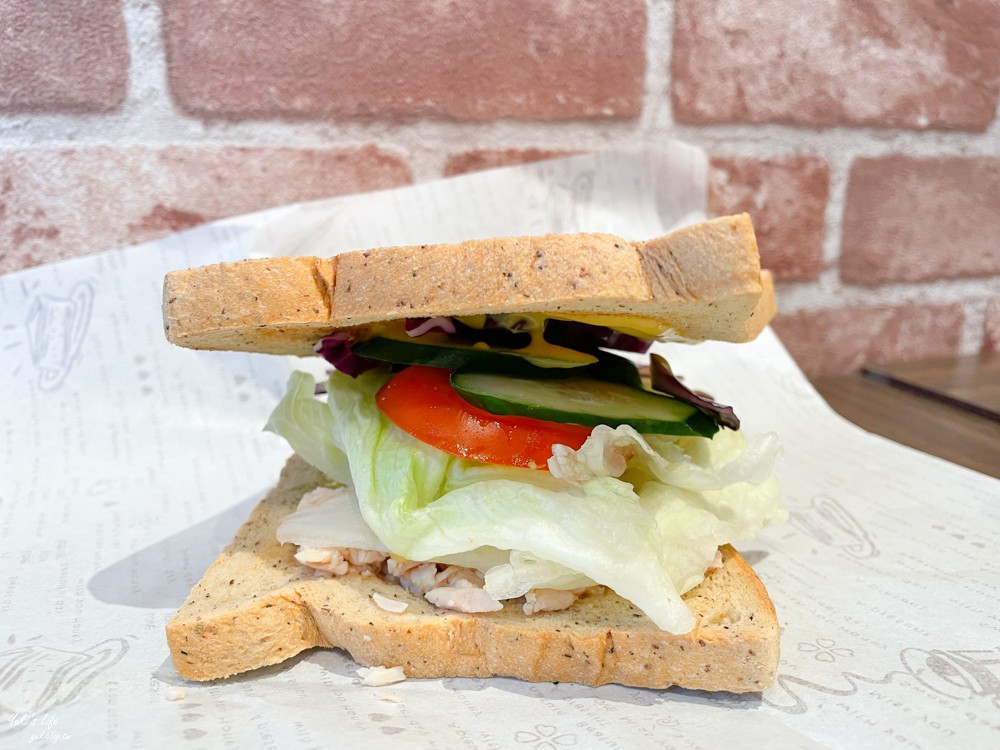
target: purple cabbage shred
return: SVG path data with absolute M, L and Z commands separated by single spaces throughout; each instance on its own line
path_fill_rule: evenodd
M 652 354 L 650 358 L 651 385 L 653 389 L 664 393 L 690 404 L 714 419 L 717 424 L 735 430 L 740 429 L 740 422 L 732 407 L 722 405 L 690 390 L 675 376 L 666 360 L 660 355 Z
M 314 347 L 315 353 L 323 358 L 339 371 L 353 378 L 368 370 L 372 369 L 380 365 L 379 361 L 359 356 L 351 351 L 354 340 L 350 334 L 342 331 L 337 331 L 320 340 Z
M 512 328 L 502 324 L 493 316 L 487 314 L 483 328 L 475 328 L 449 316 L 406 318 L 405 323 L 405 332 L 412 338 L 419 337 L 431 332 L 439 332 L 453 337 L 457 344 L 467 344 L 484 343 L 495 348 L 518 349 L 530 345 L 530 334 L 524 331 L 522 324 L 516 323 Z
M 548 319 L 545 325 L 544 339 L 550 343 L 582 351 L 590 350 L 601 347 L 644 354 L 650 347 L 652 342 L 635 336 L 617 331 L 609 327 L 590 324 L 577 321 L 570 321 L 555 319 Z

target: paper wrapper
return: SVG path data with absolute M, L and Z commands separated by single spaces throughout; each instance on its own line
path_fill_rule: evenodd
M 867 434 L 839 418 L 824 404 L 769 330 L 751 345 L 665 346 L 674 370 L 736 408 L 748 432 L 776 431 L 785 445 L 779 473 L 790 521 L 739 547 L 771 591 L 781 623 L 783 655 L 776 685 L 759 696 L 525 683 L 509 679 L 410 680 L 383 688 L 363 687 L 354 662 L 341 651 L 312 651 L 276 667 L 205 686 L 180 680 L 168 658 L 163 625 L 276 478 L 289 450 L 282 440 L 261 430 L 292 369 L 308 361 L 260 355 L 197 352 L 171 347 L 163 338 L 160 305 L 162 277 L 169 270 L 253 256 L 317 252 L 550 231 L 607 231 L 642 240 L 704 215 L 705 154 L 677 143 L 656 150 L 589 155 L 466 176 L 402 189 L 289 207 L 205 226 L 143 245 L 0 277 L 0 561 L 0 745 L 67 743 L 75 747 L 318 747 L 384 744 L 397 748 L 874 747 L 1000 747 L 1000 565 L 1000 482 Z

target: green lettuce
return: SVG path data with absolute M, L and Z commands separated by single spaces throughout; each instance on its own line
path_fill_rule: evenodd
M 784 519 L 771 467 L 778 452 L 776 438 L 768 435 L 748 445 L 742 433 L 722 429 L 713 439 L 641 436 L 630 428 L 599 427 L 579 452 L 561 446 L 547 471 L 484 464 L 455 457 L 422 443 L 393 425 L 379 410 L 373 397 L 389 375 L 373 370 L 353 379 L 336 372 L 329 378 L 327 405 L 315 400 L 311 376 L 295 372 L 267 427 L 285 437 L 298 454 L 336 481 L 353 485 L 363 519 L 390 552 L 410 560 L 450 562 L 486 570 L 486 591 L 499 599 L 519 596 L 534 587 L 574 588 L 595 582 L 606 585 L 644 611 L 661 629 L 678 634 L 689 631 L 695 623 L 680 594 L 700 583 L 720 544 L 754 536 L 764 524 Z M 330 546 L 336 546 L 336 529 L 330 529 Z

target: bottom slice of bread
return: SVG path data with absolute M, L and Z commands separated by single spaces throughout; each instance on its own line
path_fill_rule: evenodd
M 639 609 L 610 591 L 581 598 L 569 609 L 526 616 L 518 600 L 508 602 L 500 612 L 469 614 L 441 610 L 397 585 L 372 576 L 321 577 L 295 560 L 293 544 L 279 545 L 274 534 L 281 519 L 295 508 L 302 495 L 322 482 L 322 475 L 295 455 L 284 468 L 278 485 L 262 502 L 197 585 L 167 627 L 167 641 L 179 675 L 197 681 L 217 679 L 280 662 L 312 647 L 341 647 L 363 666 L 402 666 L 408 678 L 509 676 L 536 682 L 574 682 L 595 686 L 610 683 L 656 688 L 675 687 L 742 692 L 761 691 L 774 681 L 779 655 L 779 629 L 772 604 L 762 583 L 744 559 L 728 545 L 722 548 L 723 566 L 708 573 L 703 583 L 683 596 L 699 622 L 692 632 L 677 636 L 659 630 Z M 409 604 L 403 613 L 387 612 L 372 600 L 374 591 Z

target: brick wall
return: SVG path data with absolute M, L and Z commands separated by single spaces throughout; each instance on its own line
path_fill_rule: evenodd
M 147 239 L 209 220 L 287 202 L 392 186 L 493 166 L 588 150 L 681 138 L 705 146 L 713 161 L 709 202 L 713 213 L 747 210 L 754 215 L 764 260 L 779 279 L 780 315 L 774 326 L 809 373 L 849 372 L 867 363 L 1000 348 L 1000 4 L 994 0 L 903 0 L 893 3 L 799 0 L 480 0 L 473 2 L 358 0 L 159 0 L 0 0 L 4 39 L 0 53 L 0 273 Z

